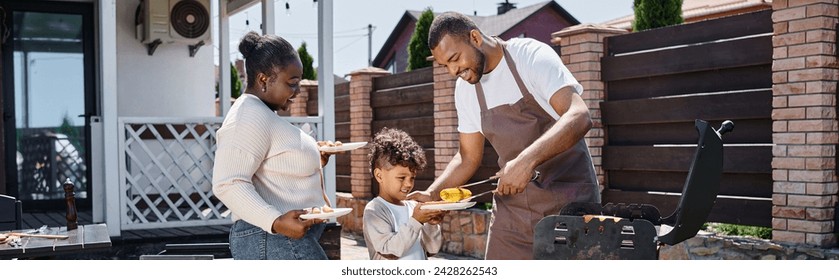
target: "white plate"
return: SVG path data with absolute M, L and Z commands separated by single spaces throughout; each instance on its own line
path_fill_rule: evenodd
M 452 203 L 448 203 L 430 204 L 422 205 L 420 209 L 435 210 L 460 210 L 468 208 L 474 206 L 477 202 L 456 202 Z
M 343 143 L 342 145 L 329 147 L 330 146 L 323 146 L 319 147 L 319 150 L 323 152 L 329 152 L 333 153 L 337 152 L 348 151 L 356 149 L 365 146 L 369 142 L 354 142 L 350 143 Z
M 343 216 L 351 212 L 353 208 L 333 208 L 334 212 L 325 213 L 309 214 L 304 214 L 299 216 L 299 218 L 304 219 L 326 219 L 338 217 Z

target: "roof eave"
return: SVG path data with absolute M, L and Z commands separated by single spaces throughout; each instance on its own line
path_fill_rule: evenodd
M 391 32 L 389 36 L 376 55 L 372 62 L 373 65 L 379 65 L 384 60 L 387 55 L 385 51 L 390 49 L 401 34 L 401 32 L 395 32 L 393 31 L 401 30 L 412 21 L 417 21 L 409 11 L 406 11 L 400 19 L 397 24 Z

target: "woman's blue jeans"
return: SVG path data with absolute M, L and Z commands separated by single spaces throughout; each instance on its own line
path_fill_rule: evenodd
M 313 225 L 301 239 L 292 239 L 280 234 L 269 234 L 260 228 L 248 223 L 243 220 L 238 220 L 232 226 L 229 239 L 231 252 L 234 259 L 253 260 L 258 259 L 267 260 L 326 260 L 327 256 L 318 241 L 325 228 L 325 224 L 319 224 Z

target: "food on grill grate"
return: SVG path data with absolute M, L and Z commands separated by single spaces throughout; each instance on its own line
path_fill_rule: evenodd
M 440 198 L 447 202 L 457 202 L 463 199 L 470 197 L 472 194 L 470 190 L 463 188 L 445 188 L 440 193 Z
M 583 215 L 584 221 L 586 223 L 587 223 L 593 219 L 597 219 L 601 222 L 608 220 L 612 220 L 616 223 L 619 222 L 623 218 L 619 217 L 612 216 L 594 215 Z

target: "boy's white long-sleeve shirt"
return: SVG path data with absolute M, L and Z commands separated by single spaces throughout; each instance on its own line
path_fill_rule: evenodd
M 422 248 L 426 254 L 434 254 L 438 253 L 442 245 L 442 234 L 440 225 L 422 224 L 409 216 L 407 224 L 396 225 L 391 211 L 385 203 L 389 203 L 378 197 L 368 202 L 365 207 L 363 217 L 363 233 L 370 257 L 376 260 L 397 259 L 405 254 L 416 242 L 420 242 Z M 415 206 L 417 202 L 409 201 L 404 201 L 410 208 Z M 399 231 L 395 230 L 398 225 Z

